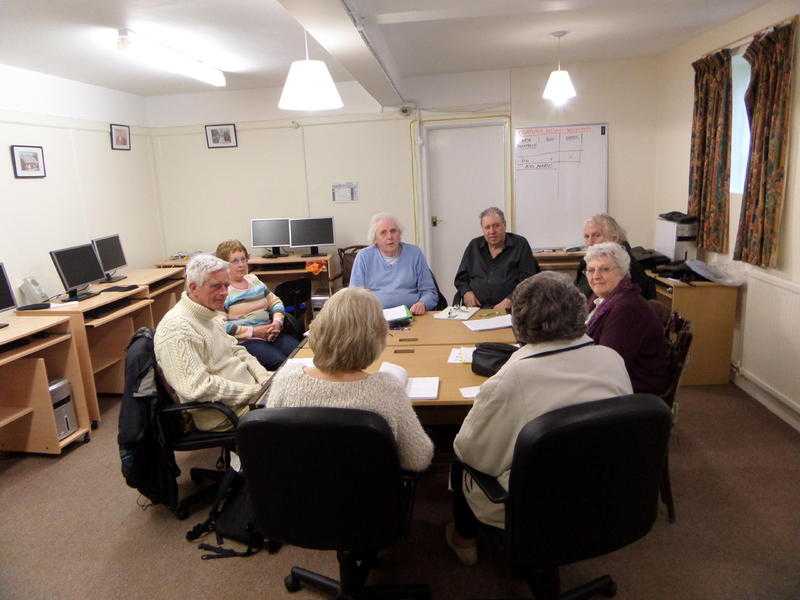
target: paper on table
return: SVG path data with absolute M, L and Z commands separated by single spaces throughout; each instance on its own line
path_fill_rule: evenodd
M 476 347 L 472 346 L 470 347 L 458 347 L 452 348 L 448 359 L 448 363 L 453 363 L 457 364 L 464 363 L 472 363 L 472 355 Z
M 393 363 L 387 362 L 383 362 L 379 368 L 379 372 L 389 373 L 397 379 L 404 388 L 409 399 L 416 400 L 427 400 L 438 398 L 439 377 L 415 377 L 409 378 L 406 370 L 402 367 Z
M 479 309 L 476 307 L 457 306 L 453 307 L 449 307 L 435 314 L 433 318 L 437 319 L 462 320 L 462 321 L 470 319 Z
M 305 367 L 312 367 L 314 366 L 312 357 L 304 357 L 300 358 L 289 358 L 286 362 L 286 366 L 297 366 L 297 365 Z
M 481 331 L 498 329 L 512 327 L 511 315 L 503 315 L 485 319 L 481 319 L 463 322 L 464 325 L 472 331 Z
M 406 306 L 402 305 L 397 307 L 387 309 L 383 309 L 383 315 L 386 321 L 389 322 L 404 320 L 412 318 L 412 314 Z
M 480 386 L 472 386 L 468 387 L 458 388 L 463 398 L 475 398 L 478 394 L 480 390 Z

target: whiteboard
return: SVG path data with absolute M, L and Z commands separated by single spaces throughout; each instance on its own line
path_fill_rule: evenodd
M 608 124 L 584 125 L 550 126 L 516 128 L 514 132 L 515 220 L 517 233 L 524 235 L 534 249 L 561 248 L 583 245 L 582 230 L 584 220 L 595 214 L 607 212 L 607 150 Z

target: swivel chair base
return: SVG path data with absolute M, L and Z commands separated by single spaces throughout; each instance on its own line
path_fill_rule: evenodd
M 292 567 L 290 574 L 283 581 L 288 592 L 298 592 L 303 586 L 313 588 L 337 600 L 370 600 L 374 599 L 395 600 L 430 600 L 431 596 L 429 586 L 416 584 L 389 586 L 364 586 L 367 577 L 370 569 L 375 563 L 374 557 L 364 560 L 358 560 L 350 552 L 338 552 L 337 557 L 339 561 L 341 582 L 297 566 Z

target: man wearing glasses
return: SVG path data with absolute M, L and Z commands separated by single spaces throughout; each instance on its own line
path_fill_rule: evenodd
M 506 231 L 506 221 L 503 211 L 496 207 L 490 207 L 481 212 L 479 217 L 483 235 L 470 241 L 464 253 L 455 278 L 455 285 L 457 292 L 454 304 L 462 303 L 467 306 L 509 310 L 511 306 L 510 296 L 517 284 L 540 271 L 538 263 L 533 257 L 529 243 L 524 237 Z

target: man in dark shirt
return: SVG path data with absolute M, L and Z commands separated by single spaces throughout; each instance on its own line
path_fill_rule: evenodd
M 539 272 L 539 265 L 533 257 L 528 241 L 522 236 L 506 232 L 506 223 L 504 214 L 499 208 L 491 207 L 480 213 L 480 222 L 484 236 L 473 238 L 466 248 L 455 278 L 457 293 L 455 303 L 460 299 L 466 306 L 481 307 L 489 307 L 508 310 L 511 306 L 510 296 L 517 284 L 527 278 Z

